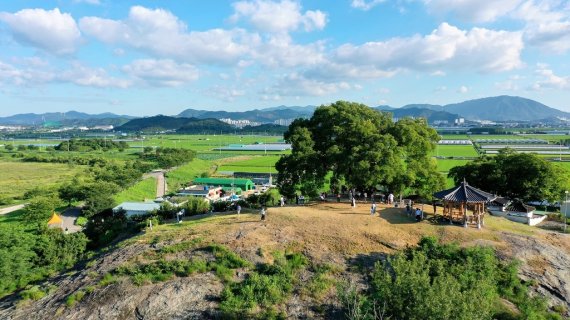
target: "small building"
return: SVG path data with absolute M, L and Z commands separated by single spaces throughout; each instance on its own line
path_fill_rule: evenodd
M 249 179 L 243 179 L 221 178 L 198 178 L 193 181 L 193 183 L 198 184 L 209 186 L 228 187 L 238 187 L 247 192 L 254 189 L 254 183 Z
M 211 187 L 203 185 L 193 185 L 179 190 L 177 193 L 178 196 L 186 196 L 199 197 L 204 198 L 208 200 L 215 200 L 219 198 L 222 188 L 220 187 Z
M 514 200 L 509 200 L 507 204 L 500 210 L 493 208 L 489 207 L 490 212 L 493 216 L 497 216 L 504 217 L 512 221 L 527 224 L 531 226 L 535 226 L 546 219 L 546 215 L 539 215 L 535 214 L 536 208 L 528 205 L 522 202 L 521 200 L 516 199 Z
M 121 211 L 125 211 L 126 217 L 130 217 L 136 215 L 143 215 L 148 214 L 153 211 L 160 209 L 160 204 L 153 202 L 124 202 L 113 208 L 113 213 L 117 213 Z
M 503 212 L 506 211 L 507 206 L 511 205 L 511 200 L 505 197 L 499 197 L 487 204 L 487 209 L 492 212 L 495 211 L 499 211 Z

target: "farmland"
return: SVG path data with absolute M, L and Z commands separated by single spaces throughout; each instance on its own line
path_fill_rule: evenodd
M 56 186 L 72 179 L 75 175 L 80 173 L 84 168 L 81 166 L 70 166 L 66 164 L 36 163 L 28 163 L 11 161 L 0 162 L 0 170 L 1 174 L 0 185 L 0 194 L 5 197 L 22 197 L 25 192 L 39 186 L 43 188 L 52 186 Z

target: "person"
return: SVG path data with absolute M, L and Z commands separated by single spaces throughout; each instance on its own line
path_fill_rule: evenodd
M 391 192 L 388 196 L 388 204 L 392 204 L 394 200 L 394 196 Z
M 412 209 L 409 202 L 406 204 L 406 211 L 409 216 L 411 213 L 411 209 Z
M 325 198 L 324 193 L 321 193 L 320 196 L 320 201 L 323 202 L 325 201 Z
M 341 195 L 339 192 L 337 195 L 337 202 L 340 203 L 341 201 Z
M 261 209 L 261 221 L 264 221 L 266 218 L 266 210 L 264 206 L 262 206 Z
M 239 216 L 241 212 L 241 208 L 240 204 L 237 204 L 236 211 L 237 211 L 237 215 Z
M 299 201 L 301 205 L 304 205 L 304 199 L 305 199 L 303 195 L 300 195 L 299 197 Z
M 421 221 L 421 217 L 422 213 L 420 209 L 421 208 L 416 208 L 415 217 L 417 222 Z
M 376 211 L 376 203 L 374 202 L 372 202 L 371 209 L 371 215 L 375 215 Z
M 434 201 L 432 202 L 434 215 L 436 214 L 437 209 L 437 205 L 436 200 L 432 200 Z
M 281 195 L 280 200 L 280 206 L 283 207 L 284 205 L 284 197 L 285 196 Z
M 363 195 L 364 199 L 365 204 L 367 200 L 367 194 L 365 191 Z
M 352 197 L 351 200 L 351 205 L 352 207 L 356 207 L 356 201 L 354 197 Z
M 295 194 L 295 197 L 296 205 L 299 205 L 299 195 L 297 194 Z

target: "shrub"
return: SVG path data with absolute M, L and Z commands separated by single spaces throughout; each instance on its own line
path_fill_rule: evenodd
M 224 212 L 232 210 L 233 206 L 233 203 L 230 201 L 217 201 L 211 203 L 212 209 L 215 212 Z
M 210 203 L 204 199 L 200 198 L 190 197 L 186 203 L 181 207 L 185 210 L 186 215 L 191 215 L 204 214 L 210 211 Z
M 83 227 L 87 225 L 88 221 L 89 220 L 85 217 L 81 216 L 76 219 L 75 224 Z
M 24 300 L 31 300 L 35 301 L 40 299 L 47 295 L 45 291 L 41 290 L 39 286 L 35 285 L 35 286 L 28 287 L 30 288 L 24 290 L 20 293 L 20 297 Z
M 4 196 L 1 196 L 0 199 L 0 205 L 9 205 L 13 203 L 15 201 L 12 198 Z

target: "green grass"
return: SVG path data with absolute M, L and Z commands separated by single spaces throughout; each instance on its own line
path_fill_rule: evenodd
M 469 136 L 465 134 L 440 134 L 441 138 L 444 140 L 469 140 Z
M 272 156 L 257 156 L 251 159 L 232 162 L 228 162 L 221 166 L 218 170 L 221 171 L 252 172 L 259 173 L 277 173 L 277 170 L 275 168 L 275 163 L 279 160 L 280 156 L 270 155 Z
M 433 156 L 454 157 L 475 157 L 479 156 L 472 145 L 437 145 L 436 150 L 432 154 Z
M 145 179 L 115 195 L 115 200 L 120 203 L 127 201 L 137 201 L 152 200 L 156 198 L 157 179 L 154 176 L 149 178 Z
M 447 159 L 437 159 L 437 163 L 438 171 L 444 173 L 445 173 L 449 172 L 451 168 L 458 166 L 462 166 L 469 162 L 469 160 L 465 160 Z
M 166 174 L 167 179 L 167 183 L 169 190 L 174 191 L 183 184 L 189 183 L 194 179 L 198 177 L 205 172 L 210 173 L 212 165 L 212 162 L 200 159 L 194 159 L 194 160 L 171 171 Z
M 38 163 L 10 162 L 0 162 L 0 195 L 7 197 L 21 197 L 27 191 L 36 187 L 42 187 L 57 186 L 70 180 L 76 175 L 83 171 L 85 167 L 79 166 L 70 166 L 66 164 Z
M 207 151 L 212 149 L 226 146 L 230 144 L 252 144 L 257 142 L 266 143 L 277 142 L 283 139 L 283 136 L 239 135 L 164 135 L 162 136 L 148 136 L 144 142 L 144 146 L 166 147 L 179 148 L 185 148 L 200 151 Z M 128 143 L 133 147 L 142 147 L 143 143 L 142 140 Z

